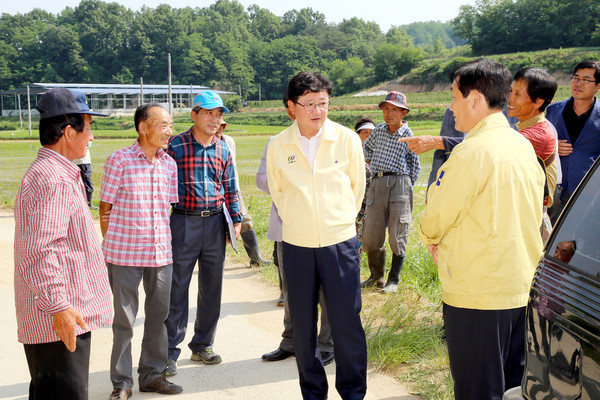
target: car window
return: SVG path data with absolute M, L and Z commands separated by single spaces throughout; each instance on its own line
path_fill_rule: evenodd
M 552 245 L 547 248 L 547 256 L 569 264 L 573 267 L 593 276 L 600 277 L 600 172 L 597 168 L 596 172 L 588 182 L 575 201 L 561 225 L 557 227 L 559 230 L 554 238 Z

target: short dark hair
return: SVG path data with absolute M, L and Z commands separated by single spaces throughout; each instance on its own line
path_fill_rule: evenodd
M 139 124 L 148 120 L 151 116 L 150 109 L 156 107 L 162 107 L 158 103 L 152 102 L 154 103 L 149 103 L 140 105 L 136 110 L 134 116 L 134 123 L 136 131 L 139 133 Z
M 305 71 L 299 73 L 291 79 L 288 85 L 287 94 L 288 99 L 296 103 L 299 97 L 308 92 L 319 93 L 317 92 L 326 91 L 330 97 L 331 96 L 332 90 L 332 82 L 318 73 L 314 73 L 309 71 Z
M 374 121 L 371 119 L 367 117 L 363 117 L 359 119 L 355 125 L 354 130 L 357 131 L 357 130 L 362 124 L 367 123 L 371 123 L 374 125 L 375 125 Z
M 52 117 L 40 119 L 39 128 L 40 141 L 42 146 L 56 144 L 64 134 L 64 129 L 69 125 L 78 133 L 83 132 L 85 125 L 85 120 L 83 114 L 68 114 L 64 115 L 59 115 Z
M 574 75 L 581 69 L 590 68 L 595 70 L 594 77 L 596 83 L 600 83 L 600 61 L 592 60 L 584 60 L 576 65 L 573 71 L 573 75 Z
M 286 109 L 290 106 L 288 104 L 289 96 L 288 98 L 288 93 L 287 88 L 284 92 L 283 97 L 283 103 Z
M 472 90 L 476 90 L 483 94 L 489 107 L 493 109 L 503 109 L 507 106 L 511 88 L 512 78 L 512 74 L 504 65 L 486 58 L 481 58 L 460 65 L 453 69 L 450 75 L 451 82 L 457 82 L 458 88 L 464 97 L 467 97 Z
M 516 72 L 514 76 L 514 81 L 522 80 L 527 83 L 527 93 L 533 102 L 539 99 L 543 99 L 545 101 L 539 109 L 542 113 L 551 102 L 557 90 L 557 83 L 554 77 L 547 72 L 547 70 L 537 67 L 527 67 Z

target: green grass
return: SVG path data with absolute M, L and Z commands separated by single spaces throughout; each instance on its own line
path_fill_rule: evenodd
M 418 223 L 418 216 L 424 207 L 425 187 L 429 173 L 433 151 L 420 156 L 422 171 L 415 192 L 414 220 L 410 235 L 405 265 L 402 272 L 400 291 L 396 294 L 384 296 L 370 289 L 363 290 L 363 318 L 368 344 L 369 363 L 371 367 L 389 374 L 407 383 L 413 392 L 427 399 L 452 399 L 452 388 L 449 376 L 445 345 L 441 339 L 441 287 L 437 277 L 437 271 L 426 250 L 416 235 L 415 227 Z M 283 127 L 236 126 L 230 124 L 229 133 L 236 139 L 238 168 L 240 175 L 240 184 L 244 200 L 252 217 L 263 258 L 272 259 L 273 243 L 266 239 L 271 199 L 255 186 L 255 175 L 265 146 L 270 136 L 281 131 Z M 0 178 L 0 205 L 12 206 L 22 176 L 36 156 L 40 143 L 36 141 L 11 140 L 0 142 L 0 168 L 3 172 Z M 133 142 L 134 138 L 108 139 L 96 131 L 97 138 L 91 147 L 92 167 L 92 178 L 95 186 L 94 203 L 98 204 L 102 172 L 104 160 L 115 150 L 128 146 Z M 416 134 L 439 134 L 439 123 L 414 121 L 410 126 Z M 239 254 L 234 252 L 228 245 L 227 256 L 230 261 L 248 264 L 248 258 L 240 242 Z M 266 279 L 277 286 L 277 268 L 271 265 L 260 268 Z M 365 255 L 361 264 L 361 274 L 364 280 L 369 274 Z M 388 264 L 392 254 L 388 247 Z

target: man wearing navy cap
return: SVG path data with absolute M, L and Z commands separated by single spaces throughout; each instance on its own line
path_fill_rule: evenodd
M 227 227 L 223 212 L 225 205 L 234 223 L 236 240 L 240 235 L 242 217 L 236 193 L 236 184 L 232 155 L 226 144 L 215 136 L 220 126 L 223 114 L 229 112 L 218 94 L 206 90 L 194 98 L 191 114 L 193 125 L 189 130 L 171 138 L 167 152 L 177 162 L 179 202 L 174 205 L 171 217 L 173 268 L 169 315 L 166 322 L 169 344 L 167 368 L 164 373 L 168 377 L 176 374 L 176 363 L 182 350 L 178 346 L 185 338 L 188 319 L 189 286 L 195 265 L 198 263 L 198 296 L 193 338 L 188 346 L 192 351 L 191 360 L 207 364 L 218 364 L 222 359 L 212 348 L 220 313 Z
M 413 188 L 421 171 L 418 156 L 410 151 L 405 143 L 400 143 L 398 139 L 414 136 L 408 125 L 403 119 L 409 111 L 405 94 L 392 90 L 378 106 L 383 112 L 384 122 L 377 125 L 363 144 L 365 160 L 371 166 L 372 180 L 366 196 L 366 216 L 363 228 L 363 250 L 368 254 L 381 251 L 385 246 L 385 230 L 388 229 L 389 243 L 393 253 L 387 281 L 384 288 L 384 264 L 372 269 L 370 277 L 360 285 L 364 287 L 375 285 L 381 288 L 383 293 L 394 293 L 398 290 L 399 276 L 404 260 L 413 204 Z
M 94 139 L 91 130 L 92 115 L 107 116 L 91 111 L 87 106 L 84 93 L 56 87 L 40 96 L 37 108 L 41 117 L 39 127 L 40 141 L 43 146 L 22 180 L 14 206 L 15 225 L 14 256 L 15 274 L 15 300 L 18 328 L 18 341 L 23 343 L 31 376 L 29 399 L 87 399 L 91 332 L 112 322 L 111 298 L 108 278 L 100 244 L 88 206 L 85 192 L 79 169 L 72 161 L 85 155 L 88 143 Z

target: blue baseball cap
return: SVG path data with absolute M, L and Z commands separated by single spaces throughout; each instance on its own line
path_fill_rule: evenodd
M 44 119 L 54 117 L 59 115 L 76 114 L 86 114 L 94 116 L 101 116 L 105 117 L 109 115 L 91 111 L 88 106 L 86 100 L 85 93 L 80 91 L 63 88 L 53 88 L 42 94 L 37 104 L 36 108 L 40 113 L 40 119 Z
M 217 108 L 222 108 L 225 113 L 229 113 L 229 110 L 225 107 L 221 98 L 217 93 L 210 91 L 204 91 L 197 95 L 193 100 L 192 109 L 196 107 L 200 107 L 204 109 L 211 110 Z

